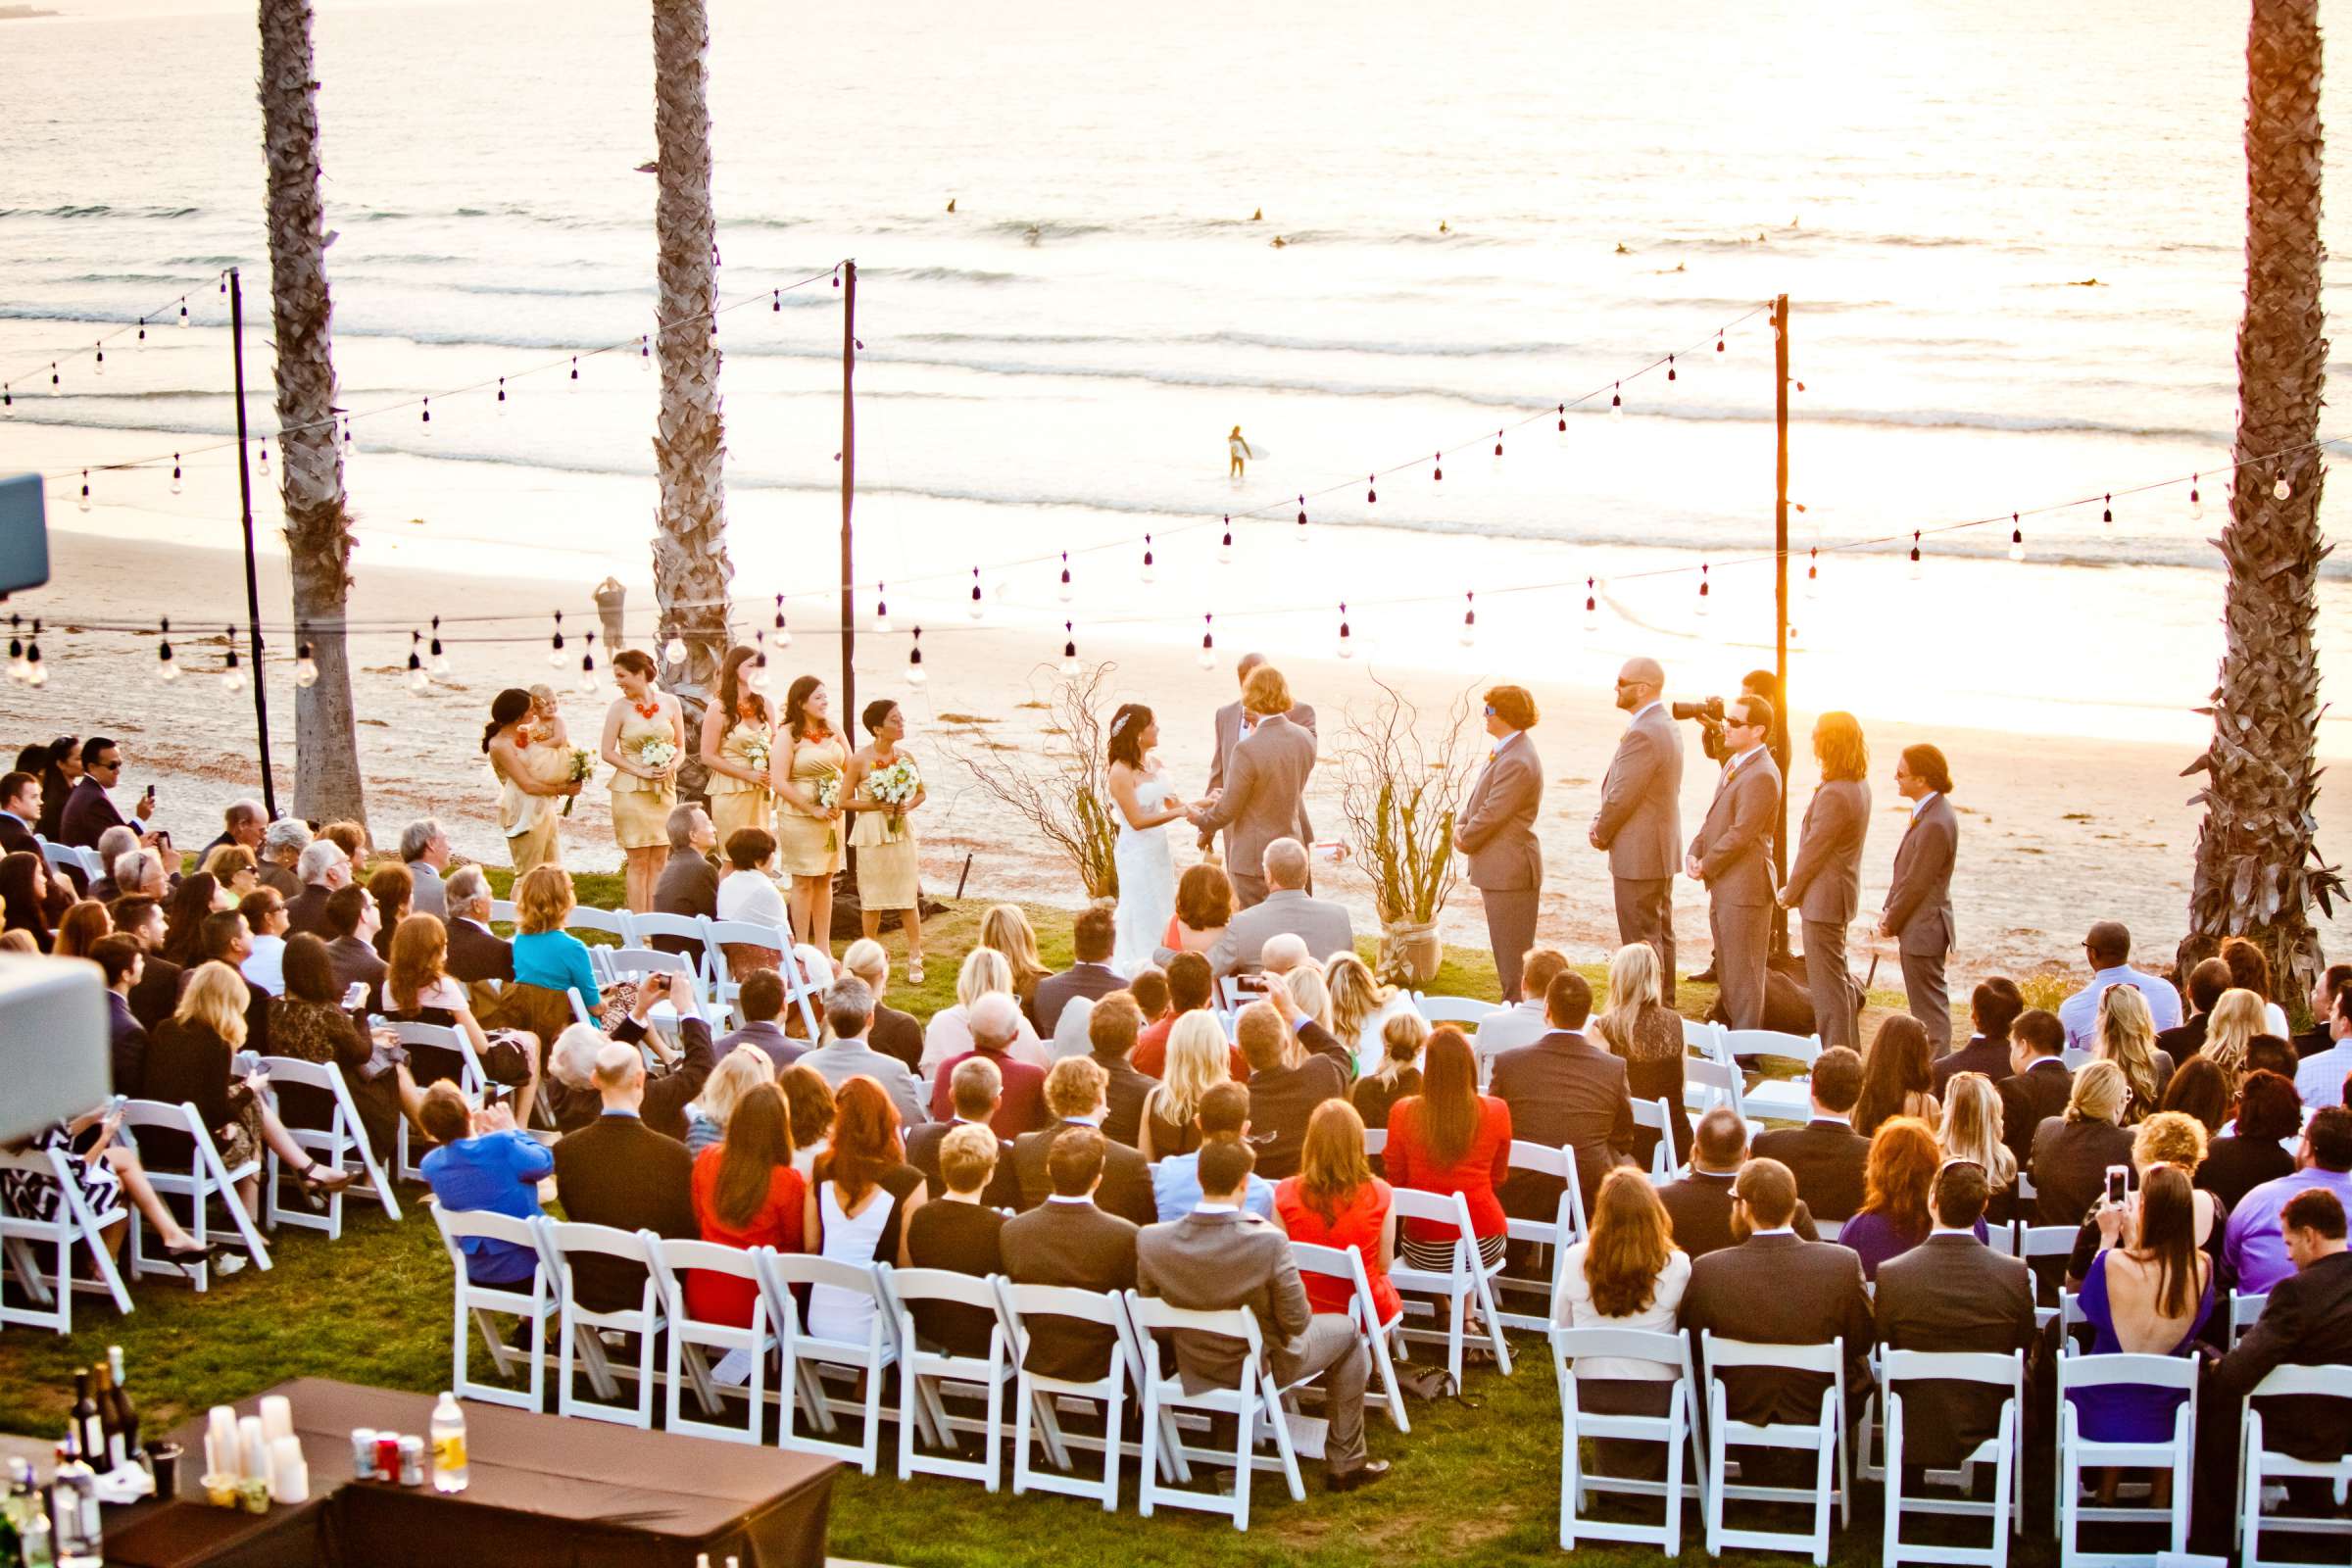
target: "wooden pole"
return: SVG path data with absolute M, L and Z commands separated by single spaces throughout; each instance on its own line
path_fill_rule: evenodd
M 1781 755 L 1789 756 L 1788 728 L 1789 695 L 1788 655 L 1789 540 L 1788 535 L 1788 476 L 1789 308 L 1788 295 L 1777 296 L 1772 315 L 1775 330 L 1777 454 L 1775 522 L 1776 682 L 1780 700 L 1775 704 L 1775 726 Z M 1774 847 L 1775 885 L 1786 881 L 1788 847 L 1788 781 L 1784 778 Z M 1778 955 L 1788 954 L 1788 912 L 1776 905 L 1773 919 L 1773 952 Z
M 272 820 L 276 817 L 262 641 L 259 623 L 258 585 L 247 422 L 246 395 L 242 342 L 241 283 L 238 269 L 230 268 L 227 276 L 231 315 L 231 330 L 245 582 L 248 603 L 250 670 L 259 742 L 259 762 L 265 808 Z
M 844 316 L 842 366 L 840 631 L 841 700 L 836 712 L 836 729 L 846 737 L 853 735 L 858 713 L 854 662 L 856 575 L 853 525 L 855 479 L 855 435 L 853 383 L 857 343 L 855 327 L 857 270 L 854 260 L 843 263 Z M 852 887 L 856 884 L 856 850 L 844 848 Z

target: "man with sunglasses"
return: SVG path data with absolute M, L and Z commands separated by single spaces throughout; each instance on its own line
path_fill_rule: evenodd
M 1662 700 L 1663 667 L 1652 659 L 1637 658 L 1627 661 L 1615 682 L 1615 706 L 1632 715 L 1603 780 L 1600 808 L 1589 830 L 1590 845 L 1608 854 L 1621 943 L 1647 942 L 1659 953 L 1663 1003 L 1674 1005 L 1676 983 L 1672 892 L 1680 836 L 1679 797 L 1684 757 L 1682 736 Z
M 1724 728 L 1730 755 L 1704 823 L 1688 850 L 1684 867 L 1688 875 L 1706 884 L 1722 1011 L 1733 1029 L 1754 1029 L 1763 1023 L 1765 977 L 1774 899 L 1773 845 L 1782 788 L 1782 774 L 1766 747 L 1775 718 L 1769 702 L 1747 695 L 1730 705 Z
M 140 835 L 140 842 L 147 847 L 158 848 L 165 836 L 148 828 L 147 819 L 152 816 L 157 800 L 151 784 L 140 798 L 136 814 L 128 821 L 119 812 L 108 792 L 120 782 L 122 765 L 121 751 L 114 740 L 99 735 L 86 741 L 80 749 L 84 772 L 70 794 L 60 818 L 61 842 L 74 846 L 93 849 L 106 829 L 125 824 Z

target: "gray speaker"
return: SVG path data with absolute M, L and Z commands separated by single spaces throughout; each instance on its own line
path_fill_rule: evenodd
M 111 1094 L 110 1033 L 101 969 L 87 960 L 0 955 L 0 1142 L 24 1137 L 55 1121 L 74 1117 L 102 1103 Z
M 28 474 L 0 478 L 0 596 L 45 585 L 51 578 L 46 536 L 43 480 L 39 474 Z

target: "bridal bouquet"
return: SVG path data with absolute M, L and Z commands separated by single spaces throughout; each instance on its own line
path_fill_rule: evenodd
M 597 760 L 596 754 L 586 748 L 572 747 L 567 754 L 567 770 L 566 783 L 581 783 L 591 777 Z M 560 812 L 562 816 L 569 816 L 577 796 L 566 796 Z
M 887 824 L 889 838 L 895 842 L 904 832 L 903 813 L 921 788 L 920 778 L 910 759 L 902 757 L 889 765 L 870 774 L 866 781 L 866 789 L 874 800 L 891 808 Z

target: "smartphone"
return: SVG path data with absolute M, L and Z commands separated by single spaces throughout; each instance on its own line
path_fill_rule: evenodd
M 2116 1163 L 2105 1168 L 2105 1200 L 2109 1205 L 2121 1206 L 2126 1200 L 2130 1171 L 2130 1166 Z
M 356 1010 L 364 1004 L 367 999 L 368 988 L 365 981 L 355 981 L 348 987 L 344 996 L 343 1006 L 345 1010 Z
M 1310 846 L 1310 853 L 1315 859 L 1330 863 L 1337 864 L 1344 858 L 1346 848 L 1344 841 L 1333 840 L 1329 841 L 1318 841 Z
M 1233 982 L 1236 991 L 1262 994 L 1268 991 L 1270 982 L 1267 976 L 1260 971 L 1236 975 Z

